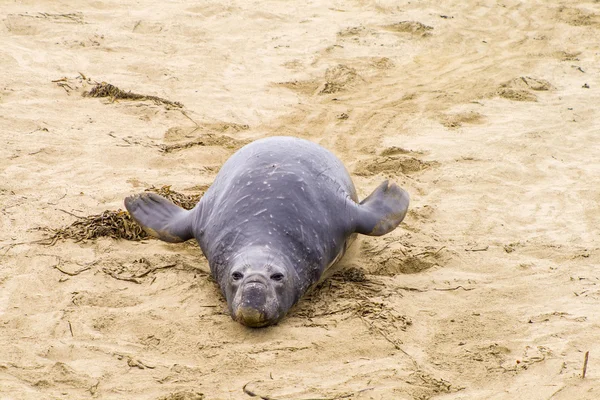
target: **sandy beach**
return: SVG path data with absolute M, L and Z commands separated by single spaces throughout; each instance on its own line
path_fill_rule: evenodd
M 262 399 L 599 399 L 600 393 L 600 2 L 591 0 L 333 1 L 123 1 L 9 0 L 0 5 L 0 386 L 0 399 L 146 399 L 151 400 Z M 228 157 L 249 141 L 276 135 L 290 135 L 314 141 L 334 152 L 349 169 L 361 200 L 388 178 L 411 193 L 410 212 L 399 228 L 384 237 L 359 237 L 339 265 L 339 271 L 308 295 L 277 326 L 250 330 L 233 321 L 196 243 L 168 244 L 152 239 L 134 241 L 103 236 L 77 240 L 61 237 L 48 244 L 53 231 L 106 211 L 122 210 L 125 196 L 166 185 L 178 193 L 202 195 Z M 106 96 L 88 94 L 102 87 Z

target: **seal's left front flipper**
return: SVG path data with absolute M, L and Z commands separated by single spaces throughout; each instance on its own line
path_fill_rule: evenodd
M 193 234 L 192 223 L 193 219 L 189 211 L 177 206 L 167 199 L 157 194 L 145 192 L 141 194 L 130 196 L 125 199 L 125 206 L 133 218 L 147 233 L 164 241 L 169 242 L 182 242 L 193 238 Z
M 407 213 L 409 202 L 409 196 L 407 192 L 394 183 L 390 183 L 386 180 L 370 195 L 357 206 L 357 210 L 355 222 L 355 231 L 362 234 L 373 236 L 379 236 L 390 232 L 398 226 L 402 221 Z

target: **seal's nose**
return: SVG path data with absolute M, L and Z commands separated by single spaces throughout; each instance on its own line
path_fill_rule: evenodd
M 268 324 L 266 309 L 267 297 L 267 292 L 266 287 L 263 283 L 256 281 L 251 281 L 244 284 L 242 288 L 241 301 L 235 313 L 237 320 L 246 326 L 255 327 L 263 326 Z
M 253 308 L 260 311 L 264 309 L 266 303 L 267 297 L 267 288 L 263 283 L 259 282 L 249 282 L 244 285 L 242 289 L 242 300 L 240 306 Z

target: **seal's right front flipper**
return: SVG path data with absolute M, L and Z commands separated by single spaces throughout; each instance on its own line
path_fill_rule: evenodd
M 402 221 L 407 213 L 409 202 L 409 196 L 407 192 L 394 183 L 390 183 L 386 180 L 370 195 L 357 206 L 356 226 L 355 231 L 362 234 L 373 236 L 379 236 L 390 232 L 398 226 Z
M 157 194 L 145 192 L 125 198 L 125 206 L 132 217 L 147 233 L 164 241 L 169 242 L 182 242 L 193 238 L 192 217 L 188 211 L 174 204 L 167 199 Z

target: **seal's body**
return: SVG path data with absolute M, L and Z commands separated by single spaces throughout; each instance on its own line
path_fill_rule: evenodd
M 315 143 L 291 137 L 273 137 L 256 141 L 240 149 L 223 165 L 214 182 L 194 209 L 187 211 L 156 194 L 145 193 L 127 198 L 124 203 L 134 219 L 151 234 L 165 241 L 176 242 L 196 238 L 209 263 L 213 275 L 226 297 L 232 317 L 246 325 L 255 327 L 269 325 L 279 321 L 313 283 L 317 282 L 325 270 L 339 259 L 345 251 L 349 240 L 355 233 L 382 235 L 394 229 L 406 215 L 409 199 L 407 193 L 394 184 L 383 183 L 359 205 L 353 183 L 344 166 L 333 154 Z

